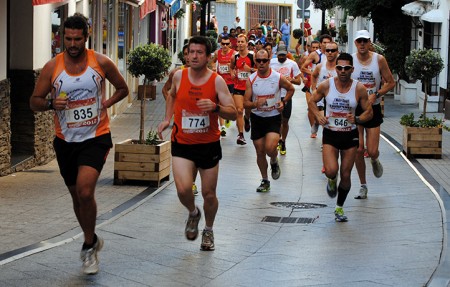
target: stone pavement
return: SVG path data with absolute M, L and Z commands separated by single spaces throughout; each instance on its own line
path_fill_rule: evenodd
M 104 250 L 100 253 L 101 271 L 97 276 L 80 275 L 79 251 L 82 241 L 80 230 L 73 214 L 69 195 L 66 191 L 54 161 L 44 166 L 0 178 L 0 229 L 0 286 L 273 286 L 444 286 L 448 285 L 447 235 L 446 198 L 449 187 L 449 133 L 444 134 L 444 155 L 442 160 L 413 160 L 411 164 L 386 139 L 380 142 L 381 160 L 384 166 L 384 176 L 376 180 L 368 163 L 369 198 L 365 200 L 352 199 L 358 190 L 358 180 L 355 168 L 352 177 L 353 187 L 346 202 L 345 210 L 350 222 L 336 224 L 333 213 L 336 200 L 328 198 L 325 191 L 326 179 L 321 173 L 320 139 L 310 139 L 303 93 L 298 88 L 294 98 L 294 111 L 287 143 L 287 155 L 280 158 L 282 173 L 280 180 L 272 181 L 271 193 L 262 194 L 254 192 L 260 181 L 254 148 L 250 142 L 244 147 L 235 145 L 236 127 L 228 128 L 228 136 L 222 140 L 224 158 L 221 162 L 218 187 L 219 209 L 214 227 L 216 248 L 214 252 L 199 251 L 200 238 L 194 242 L 186 241 L 183 232 L 187 213 L 178 200 L 173 182 L 167 182 L 159 189 L 136 185 L 113 186 L 113 155 L 109 156 L 97 188 L 98 216 L 98 232 L 105 240 Z M 112 121 L 113 141 L 117 142 L 138 136 L 139 103 L 135 100 L 131 107 Z M 391 97 L 386 97 L 385 120 L 382 130 L 388 140 L 401 142 L 401 129 L 397 119 L 408 110 L 419 112 L 416 107 L 402 106 Z M 164 115 L 164 100 L 159 95 L 156 101 L 147 102 L 146 130 L 156 126 Z M 202 197 L 197 196 L 198 205 L 202 205 Z

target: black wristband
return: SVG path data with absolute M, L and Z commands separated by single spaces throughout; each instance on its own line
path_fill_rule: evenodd
M 47 109 L 50 110 L 54 110 L 53 103 L 53 99 L 48 99 L 47 102 Z
M 355 116 L 355 123 L 357 124 L 361 124 L 361 122 L 359 116 Z
M 218 113 L 220 111 L 220 107 L 217 103 L 216 106 L 214 110 L 213 111 L 214 113 Z

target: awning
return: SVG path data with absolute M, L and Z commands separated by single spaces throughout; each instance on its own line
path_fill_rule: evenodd
M 145 0 L 145 2 L 141 5 L 140 10 L 140 19 L 142 19 L 148 14 L 156 10 L 156 0 Z
M 128 4 L 132 6 L 137 7 L 141 6 L 144 2 L 146 0 L 119 0 L 119 2 L 122 2 Z
M 433 23 L 442 23 L 445 21 L 445 17 L 443 12 L 444 11 L 435 9 L 426 13 L 421 16 L 421 20 Z
M 33 6 L 47 4 L 54 3 L 63 2 L 66 0 L 32 0 L 32 4 Z
M 401 7 L 401 9 L 403 12 L 403 14 L 414 17 L 419 17 L 423 15 L 426 12 L 428 4 L 422 1 L 416 1 L 409 3 Z

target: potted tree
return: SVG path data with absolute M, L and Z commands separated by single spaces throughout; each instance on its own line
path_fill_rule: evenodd
M 161 180 L 169 176 L 170 172 L 170 141 L 159 141 L 156 131 L 150 131 L 144 140 L 145 97 L 140 97 L 140 127 L 139 140 L 128 139 L 115 145 L 114 184 L 122 184 L 127 180 L 137 180 L 157 182 L 159 186 Z M 162 46 L 151 43 L 137 47 L 129 53 L 127 61 L 128 70 L 132 76 L 137 77 L 144 76 L 143 87 L 145 93 L 148 86 L 155 86 L 156 81 L 160 80 L 165 76 L 169 69 L 171 64 L 171 58 L 167 49 Z
M 430 82 L 435 77 L 441 72 L 444 66 L 443 61 L 439 53 L 431 49 L 419 49 L 417 50 L 412 50 L 409 56 L 406 57 L 405 66 L 405 71 L 410 78 L 420 80 L 424 86 L 424 98 L 422 115 L 416 120 L 413 113 L 402 116 L 400 122 L 404 127 L 403 142 L 403 149 L 407 156 L 419 155 L 424 156 L 431 156 L 435 158 L 442 158 L 442 128 L 449 130 L 444 124 L 444 119 L 437 119 L 435 115 L 431 118 L 427 117 L 427 103 L 428 97 L 427 93 Z

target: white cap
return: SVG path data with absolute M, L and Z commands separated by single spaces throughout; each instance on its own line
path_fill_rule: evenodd
M 360 30 L 356 32 L 355 36 L 355 40 L 360 39 L 358 38 L 370 39 L 370 33 L 366 30 Z
M 253 40 L 249 40 L 248 44 L 250 44 L 255 45 L 255 41 Z

